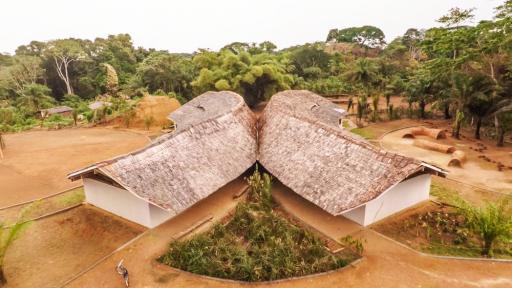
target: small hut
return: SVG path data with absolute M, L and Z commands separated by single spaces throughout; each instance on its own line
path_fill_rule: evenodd
M 258 160 L 269 172 L 296 193 L 334 216 L 342 215 L 364 226 L 368 225 L 429 198 L 431 173 L 444 173 L 440 169 L 410 158 L 378 149 L 366 141 L 339 127 L 340 115 L 335 104 L 324 98 L 308 91 L 284 91 L 273 96 L 260 117 L 259 145 Z
M 113 105 L 109 102 L 101 101 L 93 101 L 95 102 L 91 102 L 88 106 L 88 108 L 94 111 L 95 110 L 101 109 L 101 108 L 110 106 Z
M 68 177 L 73 180 L 83 179 L 87 202 L 115 214 L 147 227 L 154 227 L 185 210 L 239 176 L 256 162 L 256 135 L 255 118 L 241 96 L 231 92 L 208 92 L 197 97 L 169 115 L 169 119 L 178 124 L 175 130 L 158 138 L 150 145 L 136 152 L 98 163 L 70 174 Z
M 39 118 L 43 118 L 54 115 L 58 114 L 64 116 L 68 117 L 72 115 L 73 109 L 73 108 L 66 106 L 59 106 L 55 107 L 47 109 L 43 109 L 39 111 L 38 116 Z

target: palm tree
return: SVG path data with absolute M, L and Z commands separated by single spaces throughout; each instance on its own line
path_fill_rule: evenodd
M 512 239 L 512 217 L 510 203 L 506 197 L 495 203 L 487 203 L 487 205 L 483 207 L 476 207 L 459 198 L 456 201 L 459 212 L 466 218 L 466 222 L 471 230 L 481 237 L 482 241 L 482 255 L 493 257 L 493 247 L 496 241 Z
M 492 115 L 494 116 L 494 120 L 497 134 L 497 146 L 501 147 L 504 146 L 504 142 L 505 134 L 508 130 L 512 129 L 512 98 L 507 98 L 500 101 L 494 106 L 495 110 Z
M 371 92 L 374 87 L 380 80 L 379 70 L 376 62 L 368 58 L 361 58 L 356 60 L 351 70 L 346 73 L 345 76 L 348 80 L 356 83 L 362 86 L 365 91 L 365 96 L 370 96 Z
M 42 109 L 43 108 L 47 108 L 51 106 L 55 100 L 50 96 L 49 96 L 51 92 L 50 89 L 43 85 L 37 84 L 30 84 L 25 86 L 20 96 L 17 100 L 17 106 L 24 110 L 30 114 L 32 114 Z
M 491 110 L 493 105 L 491 97 L 488 96 L 482 93 L 479 93 L 473 96 L 467 105 L 468 112 L 476 118 L 476 126 L 474 135 L 475 139 L 480 139 L 480 132 L 483 119 L 488 116 Z
M 480 131 L 483 119 L 489 116 L 497 107 L 495 103 L 497 99 L 494 95 L 495 87 L 493 80 L 486 76 L 480 75 L 476 77 L 473 77 L 471 81 L 472 85 L 472 93 L 466 105 L 467 109 L 470 114 L 476 118 L 475 138 L 480 140 Z
M 512 121 L 512 98 L 508 97 L 507 93 L 503 93 L 499 94 L 495 93 L 497 87 L 491 78 L 484 76 L 488 79 L 482 79 L 474 81 L 477 91 L 470 97 L 470 101 L 466 105 L 469 112 L 477 119 L 475 133 L 475 138 L 480 140 L 480 130 L 483 119 L 490 117 L 493 117 L 496 130 L 497 140 L 497 146 L 504 146 L 504 134 L 508 131 Z
M 470 75 L 468 74 L 458 73 L 453 76 L 453 82 L 452 101 L 456 107 L 456 118 L 453 127 L 452 135 L 458 139 L 460 136 L 460 131 L 462 123 L 464 119 L 464 110 L 473 99 L 482 99 L 491 95 L 494 89 L 494 83 L 486 76 L 482 74 Z
M 358 114 L 361 118 L 366 115 L 368 103 L 368 97 L 371 95 L 374 88 L 378 83 L 380 79 L 379 70 L 376 62 L 370 59 L 366 58 L 357 59 L 351 69 L 344 75 L 346 79 L 357 84 L 364 92 L 362 92 L 358 100 Z
M 432 83 L 430 79 L 425 78 L 421 75 L 417 75 L 407 83 L 406 88 L 408 99 L 410 105 L 410 109 L 412 109 L 412 103 L 418 102 L 420 114 L 420 118 L 423 119 L 425 118 L 425 111 L 426 105 L 430 102 L 432 97 L 431 91 L 431 83 Z

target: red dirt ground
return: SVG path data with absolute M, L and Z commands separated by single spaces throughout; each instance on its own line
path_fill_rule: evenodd
M 362 229 L 356 224 L 342 217 L 334 217 L 294 193 L 282 185 L 276 185 L 273 192 L 287 211 L 292 211 L 297 218 L 333 239 L 338 239 L 348 234 L 365 239 L 365 254 L 362 261 L 342 271 L 311 277 L 272 284 L 245 284 L 250 287 L 279 287 L 283 288 L 316 287 L 439 287 L 508 287 L 512 286 L 511 263 L 499 263 L 435 258 L 418 254 L 385 238 L 370 229 Z M 122 283 L 121 277 L 112 270 L 120 259 L 125 259 L 125 263 L 130 273 L 131 287 L 240 287 L 239 284 L 199 277 L 188 273 L 180 272 L 160 264 L 154 260 L 165 250 L 172 237 L 211 213 L 215 215 L 215 219 L 219 219 L 229 211 L 235 204 L 231 196 L 242 183 L 240 179 L 233 182 L 178 216 L 151 231 L 151 235 L 146 235 L 102 263 L 73 282 L 69 287 L 121 287 Z
M 405 129 L 387 134 L 380 140 L 381 146 L 387 150 L 392 151 L 430 163 L 434 164 L 444 169 L 449 171 L 448 178 L 458 180 L 470 184 L 506 193 L 512 193 L 512 145 L 507 143 L 505 147 L 496 147 L 492 141 L 488 140 L 481 140 L 477 141 L 470 135 L 470 131 L 464 131 L 463 136 L 460 140 L 453 138 L 447 132 L 447 139 L 434 140 L 424 136 L 416 137 L 439 143 L 453 146 L 458 150 L 463 151 L 467 157 L 467 161 L 462 168 L 448 166 L 451 155 L 419 148 L 412 145 L 413 140 L 402 138 L 403 134 L 410 129 Z M 449 130 L 449 123 L 445 121 L 429 122 L 439 128 Z M 475 151 L 478 142 L 485 146 L 486 150 L 479 152 Z M 501 162 L 506 167 L 500 172 L 497 167 L 497 162 Z M 495 163 L 486 161 L 478 156 L 485 156 Z M 422 122 L 409 120 L 410 124 L 414 125 L 414 123 L 421 125 Z
M 31 131 L 4 135 L 6 146 L 4 153 L 4 159 L 0 159 L 0 207 L 31 200 L 45 196 L 79 185 L 81 182 L 70 182 L 65 176 L 72 171 L 93 163 L 135 150 L 142 147 L 148 143 L 148 138 L 138 133 L 104 128 L 77 128 L 48 131 Z
M 30 223 L 8 250 L 5 259 L 5 274 L 8 280 L 8 287 L 59 287 L 61 283 L 73 276 L 76 272 L 84 269 L 131 239 L 144 230 L 142 227 L 88 205 L 85 205 L 63 213 Z
M 137 104 L 135 111 L 135 116 L 130 123 L 129 128 L 134 129 L 146 129 L 144 121 L 145 117 L 152 117 L 153 121 L 149 128 L 152 130 L 159 130 L 171 123 L 167 118 L 169 114 L 177 109 L 181 106 L 178 100 L 164 96 L 158 96 L 146 95 Z M 125 128 L 125 125 L 122 118 L 120 117 L 112 120 L 107 123 L 108 126 L 113 126 Z

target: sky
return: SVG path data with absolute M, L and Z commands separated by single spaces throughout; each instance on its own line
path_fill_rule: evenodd
M 451 7 L 475 8 L 476 20 L 492 19 L 494 7 L 501 4 L 503 0 L 355 0 L 348 1 L 334 0 L 254 0 L 250 1 L 240 0 L 146 0 L 142 1 L 124 0 L 2 0 L 0 7 L 0 52 L 13 54 L 16 48 L 33 40 L 44 41 L 71 37 L 89 39 L 104 38 L 111 34 L 130 33 L 135 46 L 175 52 L 193 52 L 200 48 L 216 50 L 234 41 L 247 42 L 260 42 L 268 40 L 283 48 L 308 42 L 324 41 L 329 29 L 368 25 L 373 25 L 383 29 L 388 41 L 403 34 L 408 28 L 428 28 L 438 25 L 435 20 L 447 12 Z

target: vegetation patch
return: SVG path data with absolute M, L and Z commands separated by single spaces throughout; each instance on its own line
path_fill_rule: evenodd
M 24 214 L 25 219 L 34 219 L 53 212 L 68 208 L 81 203 L 84 202 L 85 198 L 83 187 L 79 187 L 61 194 L 33 202 L 29 204 L 13 207 L 0 211 L 0 219 L 4 222 L 12 222 L 16 220 L 21 211 L 27 210 Z M 26 208 L 30 207 L 30 209 Z
M 451 256 L 474 257 L 488 257 L 512 259 L 512 243 L 511 238 L 512 220 L 505 202 L 500 201 L 496 203 L 489 203 L 483 207 L 477 208 L 465 202 L 459 208 L 448 206 L 431 204 L 427 206 L 384 222 L 373 228 L 378 231 L 410 246 L 418 250 L 434 254 Z
M 58 197 L 57 200 L 58 203 L 63 205 L 64 206 L 69 206 L 79 204 L 85 201 L 85 196 L 83 187 L 79 187 L 77 188 L 72 190 Z
M 196 235 L 189 239 L 172 242 L 169 251 L 158 259 L 161 263 L 194 273 L 215 277 L 243 281 L 266 281 L 307 275 L 337 269 L 345 266 L 359 256 L 348 248 L 335 254 L 328 251 L 326 247 L 327 241 L 307 230 L 284 218 L 272 198 L 271 191 L 271 177 L 267 174 L 261 175 L 257 170 L 248 180 L 251 187 L 247 201 L 238 205 L 232 218 L 215 225 L 209 232 Z
M 374 133 L 371 131 L 365 128 L 355 128 L 349 131 L 360 136 L 366 139 L 374 139 L 376 138 Z

